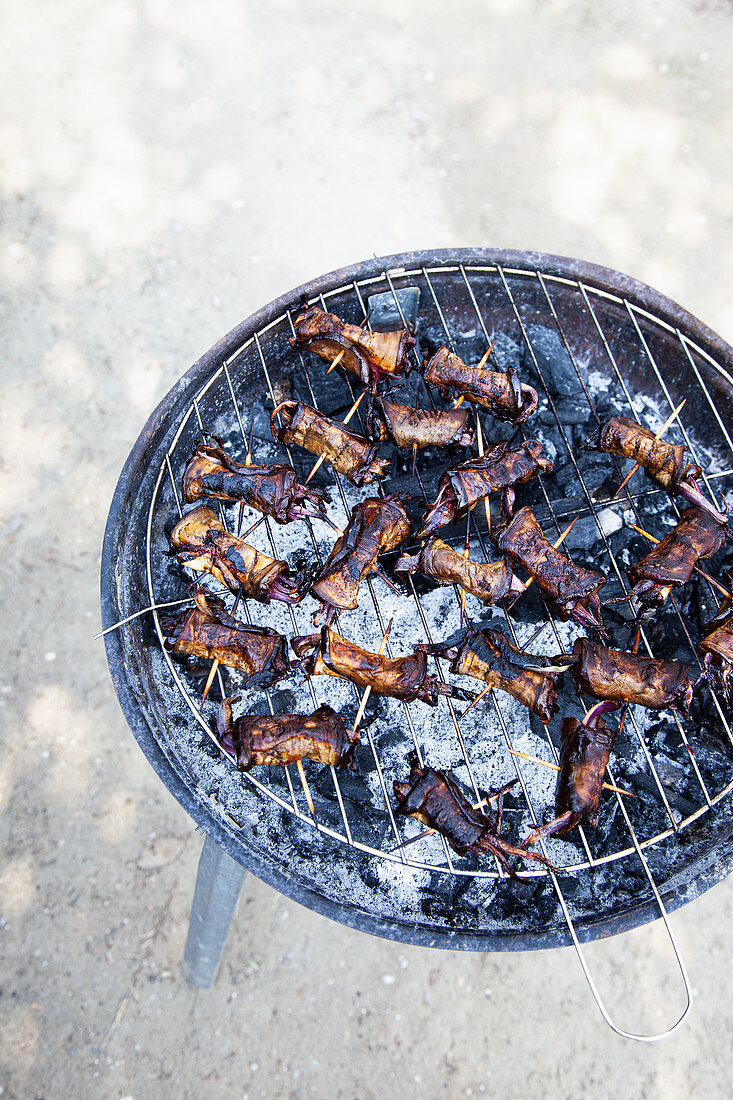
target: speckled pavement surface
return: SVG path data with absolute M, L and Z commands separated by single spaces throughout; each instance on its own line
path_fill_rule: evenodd
M 142 757 L 117 706 L 98 641 L 98 562 L 105 517 L 120 468 L 148 413 L 185 368 L 242 318 L 291 286 L 345 263 L 402 249 L 463 245 L 528 248 L 575 256 L 617 268 L 652 284 L 733 341 L 733 8 L 722 0 L 633 3 L 510 2 L 313 4 L 172 0 L 6 4 L 0 20 L 0 182 L 4 203 L 0 250 L 3 309 L 0 387 L 0 506 L 4 657 L 0 681 L 2 835 L 0 1029 L 0 1097 L 7 1098 L 327 1097 L 368 1100 L 394 1093 L 425 1096 L 704 1097 L 730 1095 L 732 884 L 727 881 L 672 918 L 698 1002 L 676 1037 L 653 1047 L 628 1044 L 605 1028 L 570 950 L 511 956 L 459 954 L 402 947 L 333 925 L 250 878 L 218 980 L 210 992 L 195 992 L 181 979 L 180 964 L 201 838 Z M 588 950 L 600 984 L 623 1023 L 652 1029 L 672 1020 L 682 995 L 663 936 L 655 926 Z

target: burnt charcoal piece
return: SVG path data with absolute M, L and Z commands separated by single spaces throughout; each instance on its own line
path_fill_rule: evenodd
M 297 444 L 317 456 L 324 456 L 328 464 L 354 484 L 360 486 L 374 482 L 385 475 L 390 461 L 377 458 L 377 446 L 359 434 L 349 430 L 342 424 L 329 418 L 310 406 L 297 401 L 284 401 L 271 413 L 271 432 L 274 440 L 283 444 Z M 282 426 L 278 427 L 275 421 L 279 414 L 282 420 Z
M 719 524 L 725 524 L 727 519 L 727 505 L 725 511 L 719 511 L 702 495 L 696 480 L 702 473 L 700 466 L 691 461 L 685 446 L 671 444 L 655 437 L 649 429 L 626 417 L 613 417 L 600 425 L 583 444 L 586 448 L 614 454 L 631 459 L 646 469 L 670 494 L 680 494 L 691 503 L 707 511 Z
M 690 666 L 683 662 L 658 660 L 636 654 L 622 652 L 606 647 L 587 638 L 578 638 L 574 644 L 573 653 L 578 659 L 572 674 L 579 688 L 593 698 L 621 703 L 635 703 L 654 710 L 677 708 L 689 712 L 694 685 L 690 677 Z
M 435 581 L 440 585 L 456 584 L 488 604 L 495 604 L 506 598 L 512 603 L 524 590 L 524 584 L 515 577 L 510 563 L 504 559 L 490 563 L 479 563 L 466 558 L 437 536 L 433 536 L 416 556 L 403 555 L 395 564 L 394 571 L 397 575 L 417 572 Z
M 290 663 L 287 656 L 287 641 L 281 634 L 269 628 L 247 625 L 228 613 L 223 602 L 200 587 L 194 587 L 192 594 L 195 604 L 194 609 L 181 611 L 176 617 L 161 616 L 161 623 L 166 634 L 166 649 L 175 654 L 215 660 L 244 674 L 247 678 L 247 686 L 269 687 L 290 674 Z
M 467 693 L 444 683 L 427 673 L 427 653 L 422 649 L 406 656 L 394 658 L 370 652 L 346 640 L 332 629 L 324 626 L 319 634 L 295 638 L 291 644 L 300 661 L 298 666 L 308 675 L 329 675 L 346 679 L 360 687 L 368 687 L 376 694 L 392 697 L 406 702 L 417 700 L 436 706 L 440 694 L 458 698 L 471 698 Z
M 471 403 L 487 408 L 498 419 L 511 421 L 515 425 L 523 423 L 537 407 L 538 395 L 534 389 L 521 383 L 515 369 L 511 368 L 504 372 L 493 371 L 484 367 L 470 366 L 445 347 L 441 347 L 423 367 L 425 382 L 435 386 L 443 399 L 462 396 Z
M 605 774 L 616 733 L 607 727 L 601 714 L 606 710 L 618 709 L 616 704 L 603 701 L 593 707 L 583 722 L 574 717 L 564 717 L 561 728 L 560 767 L 556 783 L 555 806 L 556 819 L 533 831 L 524 843 L 528 845 L 533 844 L 542 836 L 560 835 L 570 831 L 581 821 L 596 826 L 598 819 L 599 801 Z
M 249 465 L 236 462 L 220 447 L 203 446 L 198 447 L 185 469 L 181 485 L 184 503 L 193 503 L 203 498 L 214 498 L 226 501 L 241 501 L 282 524 L 309 516 L 325 516 L 324 494 L 321 490 L 308 488 L 300 483 L 294 469 L 288 465 Z
M 340 366 L 372 387 L 384 376 L 396 376 L 409 373 L 410 365 L 409 352 L 415 345 L 415 340 L 406 329 L 389 332 L 372 332 L 365 328 L 345 322 L 335 315 L 313 306 L 298 316 L 294 323 L 295 335 L 289 342 L 295 347 L 305 346 L 330 363 L 343 350 Z
M 402 783 L 395 781 L 393 785 L 399 813 L 414 817 L 443 835 L 458 855 L 491 853 L 514 880 L 522 881 L 510 864 L 508 857 L 513 856 L 538 862 L 554 871 L 558 870 L 538 853 L 531 853 L 511 845 L 501 838 L 502 794 L 498 799 L 496 817 L 489 808 L 487 816 L 474 808 L 451 777 L 433 768 L 418 765 L 415 759 L 411 759 L 411 770 L 408 782 Z
M 301 577 L 291 578 L 288 562 L 273 559 L 242 540 L 226 531 L 213 509 L 207 505 L 201 505 L 184 515 L 175 525 L 170 535 L 170 544 L 180 563 L 190 569 L 210 574 L 236 594 L 241 590 L 243 594 L 264 603 L 272 599 L 296 603 L 305 593 Z
M 329 557 L 311 589 L 311 594 L 323 602 L 330 615 L 335 608 L 350 609 L 358 608 L 358 593 L 361 580 L 376 569 L 378 555 L 395 548 L 410 535 L 411 526 L 404 508 L 397 497 L 367 498 L 354 507 L 348 526 L 338 539 Z
M 642 612 L 659 608 L 663 605 L 673 587 L 681 587 L 689 582 L 697 561 L 712 556 L 721 549 L 729 532 L 728 527 L 723 527 L 706 511 L 698 507 L 691 507 L 683 512 L 675 529 L 656 545 L 646 556 L 627 570 L 634 586 L 629 597 L 639 599 Z
M 505 514 L 510 517 L 514 501 L 514 486 L 527 483 L 542 473 L 551 473 L 554 467 L 542 454 L 542 444 L 536 440 L 528 440 L 515 449 L 510 449 L 507 441 L 502 440 L 490 447 L 482 458 L 472 458 L 445 471 L 439 483 L 437 498 L 424 517 L 422 528 L 416 536 L 423 539 L 445 524 L 460 520 L 472 506 L 494 492 L 501 492 Z
M 373 438 L 380 442 L 391 441 L 397 447 L 408 450 L 433 446 L 452 446 L 471 447 L 475 440 L 475 429 L 472 412 L 468 409 L 443 410 L 415 408 L 407 405 L 391 403 L 379 395 L 373 400 L 369 416 L 369 431 Z
M 598 592 L 608 581 L 604 575 L 581 566 L 557 549 L 545 538 L 531 507 L 524 507 L 517 512 L 512 521 L 495 535 L 495 542 L 498 548 L 509 556 L 515 564 L 522 566 L 534 579 L 540 589 L 553 605 L 560 618 L 574 620 L 588 627 L 603 627 Z
M 347 728 L 342 718 L 329 706 L 321 706 L 310 715 L 287 714 L 275 715 L 244 715 L 232 721 L 231 707 L 238 697 L 229 697 L 221 703 L 217 718 L 217 731 L 221 745 L 227 751 L 235 754 L 237 765 L 244 772 L 261 765 L 282 767 L 302 759 L 308 759 L 322 764 L 353 768 L 352 756 L 360 734 Z
M 549 722 L 555 712 L 558 693 L 556 678 L 562 675 L 563 669 L 548 663 L 546 670 L 540 671 L 536 667 L 547 658 L 526 654 L 512 645 L 502 632 L 488 628 L 480 631 L 468 629 L 457 647 L 447 643 L 426 647 L 438 656 L 451 661 L 450 670 L 457 675 L 471 676 L 511 695 L 525 706 L 545 724 Z

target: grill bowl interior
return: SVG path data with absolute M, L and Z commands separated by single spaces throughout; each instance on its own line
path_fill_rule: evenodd
M 620 805 L 615 796 L 605 796 L 599 830 L 550 843 L 549 855 L 570 871 L 556 880 L 530 867 L 526 886 L 500 878 L 495 864 L 460 861 L 436 838 L 393 852 L 395 845 L 419 830 L 415 823 L 395 822 L 382 793 L 407 772 L 407 754 L 416 738 L 432 764 L 451 768 L 468 790 L 496 785 L 520 773 L 523 789 L 507 813 L 509 839 L 516 841 L 552 800 L 552 774 L 508 754 L 509 744 L 550 760 L 561 716 L 550 726 L 550 739 L 503 696 L 455 721 L 445 701 L 434 711 L 416 702 L 408 715 L 393 701 L 373 700 L 367 714 L 358 781 L 334 779 L 305 763 L 319 824 L 313 824 L 297 774 L 241 776 L 228 761 L 218 759 L 206 731 L 216 708 L 213 700 L 200 719 L 195 684 L 166 658 L 151 615 L 106 636 L 108 660 L 120 702 L 138 741 L 163 781 L 194 819 L 230 854 L 283 892 L 319 911 L 373 933 L 443 947 L 504 949 L 562 945 L 571 939 L 556 890 L 560 889 L 581 941 L 623 930 L 658 916 L 645 862 L 669 908 L 691 899 L 726 874 L 731 850 L 731 716 L 709 700 L 693 722 L 632 712 L 612 761 L 614 781 L 639 796 Z M 577 444 L 595 422 L 588 399 L 608 414 L 638 415 L 654 428 L 686 397 L 681 423 L 714 488 L 729 488 L 733 454 L 725 426 L 733 422 L 733 351 L 700 323 L 649 288 L 596 266 L 530 253 L 467 250 L 390 256 L 334 273 L 289 293 L 245 321 L 188 370 L 150 418 L 122 472 L 109 516 L 102 562 L 103 622 L 109 626 L 152 602 L 181 597 L 184 582 L 166 555 L 166 531 L 178 514 L 174 486 L 203 424 L 243 458 L 245 433 L 255 424 L 255 462 L 286 458 L 269 440 L 267 422 L 275 400 L 295 394 L 340 416 L 353 401 L 347 384 L 314 356 L 289 349 L 293 318 L 302 300 L 320 301 L 347 320 L 360 321 L 370 297 L 416 287 L 420 293 L 418 334 L 424 351 L 451 340 L 459 354 L 474 362 L 497 335 L 495 356 L 518 357 L 522 379 L 539 389 L 540 409 L 525 427 L 559 452 L 555 475 L 517 495 L 519 504 L 532 502 L 549 538 L 578 513 L 578 528 L 599 534 L 593 512 L 638 513 L 656 534 L 675 521 L 673 505 L 642 473 L 629 485 L 630 499 L 590 504 L 596 486 L 617 473 L 609 456 L 585 455 Z M 363 591 L 363 609 L 342 617 L 343 634 L 375 650 L 387 616 L 397 613 L 390 643 L 401 653 L 431 632 L 438 641 L 458 628 L 458 606 L 451 590 L 420 588 L 400 606 L 379 579 Z M 697 584 L 695 606 L 663 611 L 664 630 L 649 630 L 654 655 L 694 660 L 679 623 L 705 613 L 712 597 Z M 294 524 L 271 532 L 279 556 L 326 554 L 335 536 L 323 525 Z M 617 530 L 572 554 L 616 578 L 611 554 L 623 573 L 623 543 L 638 558 L 642 539 Z M 416 482 L 409 477 L 409 460 L 396 460 L 384 490 L 431 494 L 448 458 L 422 455 Z M 295 608 L 295 629 L 286 609 L 247 608 L 255 621 L 272 623 L 287 634 L 310 632 L 311 600 Z M 313 682 L 317 697 L 354 716 L 357 697 L 328 677 Z M 307 689 L 286 680 L 272 692 L 274 709 L 312 709 Z M 528 638 L 545 616 L 538 601 L 528 601 L 513 617 L 520 642 Z M 323 484 L 331 484 L 335 522 L 345 523 L 345 506 L 362 496 L 324 472 Z M 575 634 L 548 625 L 533 651 L 559 652 Z M 477 508 L 472 557 L 490 549 Z M 506 438 L 511 430 L 484 417 L 486 439 Z M 303 477 L 315 460 L 296 450 L 292 458 Z M 256 545 L 273 550 L 263 529 Z M 622 648 L 626 638 L 621 625 L 613 640 Z M 405 392 L 420 393 L 415 374 Z M 469 614 L 483 613 L 468 597 Z

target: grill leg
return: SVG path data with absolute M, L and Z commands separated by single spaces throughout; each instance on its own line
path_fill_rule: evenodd
M 211 988 L 237 907 L 246 870 L 206 835 L 201 853 L 183 962 L 183 973 L 189 983 L 200 988 Z

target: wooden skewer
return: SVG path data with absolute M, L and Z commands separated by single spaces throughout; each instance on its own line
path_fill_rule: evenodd
M 315 809 L 308 783 L 305 773 L 302 761 L 303 760 L 299 759 L 296 762 L 298 772 L 303 788 L 310 813 L 314 820 L 316 816 Z
M 657 440 L 661 437 L 678 416 L 682 409 L 686 403 L 686 399 L 683 399 L 679 406 L 675 409 L 655 435 L 653 439 Z M 619 486 L 614 496 L 618 496 L 620 493 L 640 467 L 641 463 L 636 463 Z
M 508 751 L 513 755 L 527 760 L 556 771 L 561 771 L 559 765 L 541 759 L 517 750 L 510 748 Z M 630 797 L 637 798 L 635 794 L 617 786 L 604 782 L 602 785 L 604 789 Z
M 477 444 L 480 458 L 484 458 L 484 446 L 479 411 L 477 407 L 476 414 Z M 489 536 L 491 536 L 492 529 L 491 520 L 490 507 L 487 495 L 484 499 L 484 505 Z
M 466 516 L 466 529 L 463 555 L 464 561 L 468 561 L 470 544 L 470 526 L 471 510 L 469 509 Z M 461 586 L 460 609 L 460 626 L 462 627 L 465 615 L 466 589 Z
M 711 584 L 729 600 L 733 600 L 733 594 L 708 573 L 696 565 L 693 569 Z M 661 541 L 643 529 L 636 525 L 630 522 L 626 524 L 654 544 L 657 544 Z
M 461 719 L 474 707 L 480 702 L 491 689 L 492 685 L 488 683 L 473 700 L 460 716 Z
M 559 549 L 574 525 L 581 516 L 576 516 L 562 533 L 553 545 L 553 549 Z M 525 584 L 525 591 L 530 587 L 534 580 L 532 576 Z
M 482 369 L 485 365 L 497 340 L 494 340 L 490 345 L 479 362 L 476 369 Z M 454 410 L 459 408 L 465 399 L 465 395 L 461 395 L 455 403 L 453 407 Z
M 331 373 L 338 365 L 341 361 L 345 354 L 346 349 L 342 349 L 334 358 L 331 363 L 328 369 L 327 374 Z
M 200 706 L 200 712 L 202 712 L 205 703 L 216 673 L 220 663 L 217 657 L 213 662 L 204 689 Z M 235 616 L 242 594 L 242 585 L 240 584 L 239 588 L 231 614 Z
M 352 730 L 352 732 L 356 732 L 361 721 L 371 692 L 371 686 L 367 686 L 360 701 Z M 393 619 L 390 619 L 379 646 L 377 653 L 379 656 L 383 651 L 392 628 Z
M 348 424 L 351 419 L 357 410 L 359 405 L 368 391 L 364 390 L 357 399 L 343 420 L 343 424 Z M 323 454 L 319 458 L 306 479 L 304 484 L 307 485 L 325 460 L 327 455 Z

